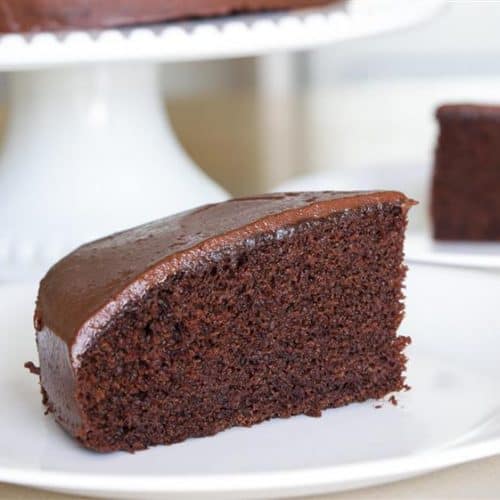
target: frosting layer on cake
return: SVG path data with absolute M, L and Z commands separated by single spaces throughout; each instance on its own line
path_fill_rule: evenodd
M 21 32 L 54 31 L 72 29 L 108 28 L 161 22 L 196 17 L 218 16 L 239 12 L 282 9 L 290 9 L 325 5 L 332 0 L 137 0 L 2 0 L 0 4 L 0 32 L 6 33 Z

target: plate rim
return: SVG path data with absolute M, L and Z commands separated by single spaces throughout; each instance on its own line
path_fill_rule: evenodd
M 163 476 L 147 475 L 125 476 L 113 474 L 92 474 L 71 472 L 43 471 L 31 468 L 10 467 L 0 466 L 0 480 L 6 483 L 33 487 L 88 492 L 97 490 L 108 493 L 215 493 L 271 491 L 346 484 L 358 481 L 390 480 L 402 476 L 414 476 L 500 454 L 500 436 L 482 440 L 478 443 L 448 447 L 443 447 L 417 454 L 386 459 L 365 461 L 349 464 L 310 468 L 300 468 L 283 471 L 244 474 L 184 475 Z
M 492 270 L 500 270 L 500 255 L 485 254 L 466 251 L 463 247 L 471 246 L 484 249 L 489 247 L 500 248 L 500 241 L 496 242 L 486 241 L 482 242 L 452 241 L 437 241 L 433 239 L 430 229 L 420 230 L 408 231 L 405 240 L 405 259 L 408 263 L 426 265 L 436 265 L 449 267 L 468 268 Z M 446 247 L 454 247 L 463 250 L 455 252 L 445 251 Z M 443 251 L 438 251 L 432 246 L 440 246 Z

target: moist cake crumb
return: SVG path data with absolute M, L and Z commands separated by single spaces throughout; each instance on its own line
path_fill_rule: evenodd
M 398 405 L 398 401 L 396 397 L 393 395 L 391 395 L 388 400 L 393 406 L 397 406 Z
M 36 366 L 33 362 L 30 361 L 25 363 L 24 366 L 30 373 L 36 375 L 40 375 L 40 368 Z

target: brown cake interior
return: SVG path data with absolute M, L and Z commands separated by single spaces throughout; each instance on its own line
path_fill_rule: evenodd
M 395 335 L 403 314 L 401 285 L 405 274 L 402 251 L 406 214 L 402 206 L 386 203 L 335 213 L 324 219 L 304 222 L 270 233 L 261 234 L 212 255 L 189 268 L 184 269 L 151 290 L 143 300 L 130 304 L 112 320 L 86 352 L 76 373 L 76 395 L 84 421 L 77 437 L 87 446 L 100 451 L 143 449 L 151 445 L 176 443 L 189 437 L 210 435 L 232 426 L 248 426 L 273 417 L 286 417 L 302 413 L 318 417 L 323 409 L 382 396 L 403 388 L 406 357 L 402 352 L 410 339 Z

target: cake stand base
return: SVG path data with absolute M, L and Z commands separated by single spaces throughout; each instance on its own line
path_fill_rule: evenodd
M 158 80 L 158 66 L 153 63 L 119 64 L 102 63 L 9 74 L 9 107 L 7 127 L 0 162 L 0 280 L 35 278 L 44 272 L 48 266 L 68 251 L 85 241 L 202 204 L 224 200 L 228 195 L 191 162 L 178 143 L 165 113 Z

